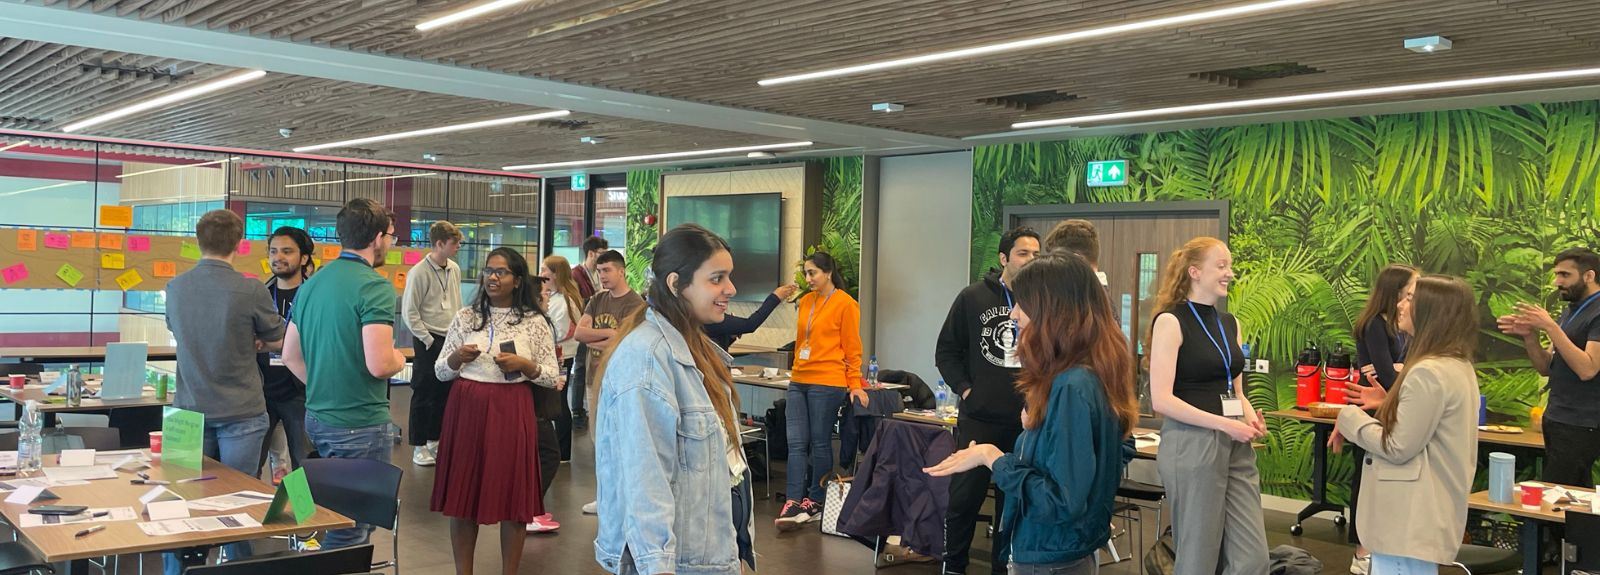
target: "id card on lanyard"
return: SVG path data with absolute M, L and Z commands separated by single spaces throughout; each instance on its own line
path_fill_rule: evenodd
M 834 293 L 838 292 L 837 287 L 819 302 L 813 303 L 813 305 L 807 319 L 804 336 L 804 341 L 799 352 L 799 359 L 807 361 L 811 359 L 811 344 L 810 339 L 814 326 L 815 317 L 819 309 L 825 305 Z
M 1003 348 L 1004 355 L 1003 368 L 1018 369 L 1022 367 L 1016 350 L 1020 345 L 1020 328 L 1014 320 L 1010 320 L 1013 336 L 1010 345 Z M 1014 307 L 1012 292 L 1002 278 L 1000 282 L 1007 301 L 1007 306 L 1006 310 L 1009 317 Z
M 273 300 L 273 307 L 282 317 L 286 329 L 290 323 L 289 316 L 289 310 L 285 306 L 292 306 L 293 301 L 283 302 L 279 300 L 279 290 L 275 284 L 275 280 L 273 285 L 269 287 L 269 292 Z M 269 352 L 269 366 L 278 367 L 285 367 L 282 357 L 281 352 Z
M 1222 358 L 1224 369 L 1224 384 L 1227 391 L 1221 395 L 1222 413 L 1223 417 L 1244 417 L 1244 411 L 1243 400 L 1234 393 L 1231 365 L 1231 350 L 1224 345 L 1229 341 L 1218 311 L 1217 323 L 1221 337 L 1221 342 L 1211 333 L 1192 302 L 1188 302 L 1188 306 L 1200 326 Z

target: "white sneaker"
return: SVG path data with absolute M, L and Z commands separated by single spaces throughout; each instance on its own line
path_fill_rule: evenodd
M 1367 557 L 1354 556 L 1350 568 L 1351 575 L 1369 575 L 1371 560 L 1370 555 Z
M 582 506 L 582 513 L 588 515 L 597 515 L 597 502 L 590 502 Z
M 436 465 L 436 457 L 426 446 L 418 446 L 414 448 L 414 454 L 412 460 L 416 466 L 430 467 Z
M 439 442 L 436 440 L 430 440 L 432 441 L 427 441 L 425 446 L 428 451 L 433 457 L 433 458 L 437 459 Z

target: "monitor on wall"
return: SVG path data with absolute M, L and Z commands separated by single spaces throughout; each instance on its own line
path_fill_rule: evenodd
M 738 291 L 735 301 L 760 302 L 778 285 L 792 280 L 781 260 L 782 198 L 780 193 L 757 193 L 705 196 L 675 196 L 667 198 L 663 232 L 685 223 L 698 224 L 721 236 L 730 246 L 735 266 L 733 278 Z

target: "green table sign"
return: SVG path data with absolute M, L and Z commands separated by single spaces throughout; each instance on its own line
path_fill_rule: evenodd
M 192 471 L 194 476 L 198 476 L 202 468 L 203 448 L 203 438 L 205 417 L 202 413 L 171 407 L 166 407 L 163 414 L 162 431 L 162 468 L 168 469 Z M 170 479 L 181 478 L 170 471 L 166 476 Z
M 283 509 L 286 502 L 291 508 L 296 524 L 302 524 L 314 515 L 316 507 L 303 468 L 290 473 L 283 478 L 266 513 L 262 519 L 262 523 L 273 523 L 283 518 Z
M 1127 166 L 1125 160 L 1114 160 L 1110 161 L 1097 161 L 1089 162 L 1087 170 L 1089 187 L 1100 187 L 1123 186 L 1127 185 Z

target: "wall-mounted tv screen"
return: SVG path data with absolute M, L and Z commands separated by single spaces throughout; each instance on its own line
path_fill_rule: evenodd
M 704 196 L 675 196 L 667 198 L 664 231 L 685 223 L 698 224 L 716 233 L 729 243 L 734 260 L 735 270 L 732 276 L 738 291 L 735 301 L 761 302 L 779 283 L 789 279 L 780 255 L 782 199 L 780 193 L 760 193 Z

